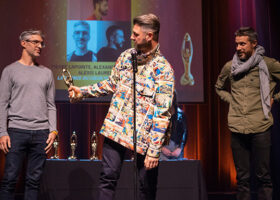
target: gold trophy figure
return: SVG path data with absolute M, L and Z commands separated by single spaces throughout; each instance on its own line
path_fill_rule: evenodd
M 58 153 L 58 149 L 59 143 L 58 138 L 56 137 L 53 144 L 54 151 L 54 155 L 50 157 L 52 158 L 50 159 L 59 159 Z
M 185 71 L 180 80 L 181 85 L 194 85 L 194 79 L 192 74 L 191 73 L 191 64 L 193 53 L 193 47 L 190 35 L 188 34 L 190 33 L 186 33 L 184 37 L 182 45 L 181 54 L 184 65 Z
M 77 136 L 74 130 L 73 133 L 71 136 L 70 141 L 71 151 L 71 155 L 68 159 L 70 160 L 77 159 L 76 154 L 75 156 L 75 152 L 77 145 Z
M 68 88 L 71 86 L 74 86 L 74 82 L 72 77 L 69 71 L 65 68 L 63 68 L 62 71 L 62 76 L 65 83 Z M 72 95 L 70 99 L 70 102 L 73 103 L 78 101 L 82 99 L 82 94 L 80 93 L 76 96 L 75 92 L 73 91 Z
M 98 139 L 97 136 L 96 132 L 94 131 L 91 137 L 91 141 L 90 139 L 91 143 L 92 155 L 90 158 L 90 160 L 96 160 L 98 159 L 97 154 Z

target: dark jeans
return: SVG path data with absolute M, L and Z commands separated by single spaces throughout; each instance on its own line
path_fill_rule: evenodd
M 261 133 L 251 134 L 247 134 L 231 133 L 231 144 L 235 166 L 237 173 L 237 200 L 250 200 L 251 196 L 250 185 L 250 170 L 254 168 L 253 172 L 256 178 L 257 184 L 257 190 L 258 200 L 272 200 L 272 184 L 270 172 L 270 157 L 271 143 L 271 139 L 270 128 L 266 131 Z
M 12 200 L 16 197 L 14 197 L 15 188 L 22 165 L 24 159 L 27 155 L 27 166 L 25 182 L 25 189 L 24 200 L 37 200 L 37 197 L 39 189 L 40 179 L 43 169 L 46 158 L 46 154 L 44 149 L 46 146 L 46 141 L 50 130 L 24 130 L 20 129 L 10 128 L 8 131 L 11 141 L 11 147 L 9 151 L 6 156 L 4 174 L 0 190 L 0 200 Z
M 99 193 L 99 200 L 113 200 L 118 179 L 119 179 L 122 165 L 124 159 L 126 148 L 115 142 L 109 139 L 105 138 L 103 146 L 102 165 L 102 169 L 100 178 Z M 138 196 L 139 200 L 155 200 L 156 196 L 157 177 L 158 173 L 158 167 L 151 170 L 145 170 L 144 163 L 145 156 L 137 154 L 137 158 L 138 176 L 140 184 L 139 187 L 140 191 Z

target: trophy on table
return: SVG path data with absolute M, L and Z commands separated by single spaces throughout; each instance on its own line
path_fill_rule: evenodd
M 63 68 L 62 71 L 62 76 L 65 83 L 68 88 L 71 86 L 74 86 L 74 82 L 72 77 L 69 71 L 65 68 Z M 70 99 L 70 103 L 71 101 L 72 103 L 77 101 L 81 99 L 82 98 L 82 94 L 80 93 L 76 96 L 75 92 L 73 91 L 72 95 Z
M 90 160 L 96 160 L 98 159 L 97 154 L 98 139 L 97 136 L 96 132 L 94 131 L 91 137 L 90 144 L 91 142 L 92 156 L 91 155 Z
M 77 136 L 75 131 L 73 131 L 73 133 L 70 138 L 71 153 L 71 156 L 67 158 L 70 160 L 74 160 L 77 159 L 76 154 L 75 156 L 75 152 L 77 145 Z
M 58 152 L 59 141 L 58 140 L 58 136 L 57 136 L 54 141 L 53 145 L 54 151 L 54 155 L 50 157 L 52 158 L 50 159 L 59 159 Z
M 189 34 L 190 33 L 186 33 L 183 40 L 181 51 L 182 61 L 183 59 L 184 67 L 185 71 L 180 80 L 181 85 L 194 85 L 194 79 L 192 74 L 191 73 L 191 64 L 193 53 L 193 47 L 191 38 Z

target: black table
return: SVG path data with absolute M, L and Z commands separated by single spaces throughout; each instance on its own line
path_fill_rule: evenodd
M 101 161 L 79 160 L 74 161 L 62 160 L 47 160 L 41 183 L 40 200 L 93 200 L 97 199 L 99 175 L 101 168 Z M 157 200 L 186 200 L 184 199 L 193 200 L 207 200 L 207 194 L 199 160 L 183 160 L 181 161 L 160 161 L 159 170 L 157 196 Z M 134 195 L 133 194 L 134 190 L 133 179 L 134 175 L 133 170 L 133 161 L 124 161 L 120 179 L 118 182 L 116 193 L 116 200 L 133 200 Z

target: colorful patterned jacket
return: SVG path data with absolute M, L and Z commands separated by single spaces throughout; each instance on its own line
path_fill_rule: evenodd
M 170 111 L 172 102 L 174 87 L 174 73 L 171 66 L 157 48 L 154 53 L 150 55 L 148 60 L 143 64 L 138 63 L 138 71 L 136 75 L 136 116 L 137 148 L 137 152 L 144 155 L 145 153 L 152 157 L 159 157 L 161 150 L 162 144 L 165 138 L 165 134 L 168 127 L 171 115 Z M 80 88 L 84 97 L 97 97 L 113 93 L 113 95 L 108 113 L 100 132 L 104 136 L 132 150 L 133 150 L 133 77 L 131 57 L 131 48 L 121 54 L 112 70 L 109 80 L 105 80 L 93 85 Z

